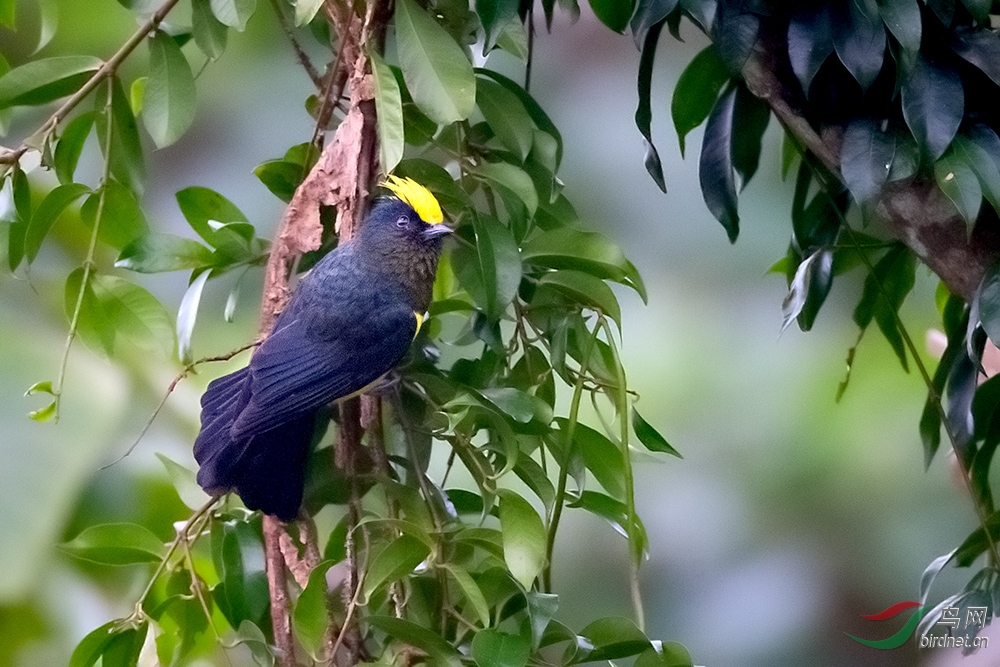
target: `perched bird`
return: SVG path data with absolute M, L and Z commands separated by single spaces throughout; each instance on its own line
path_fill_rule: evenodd
M 211 382 L 201 400 L 201 430 L 194 444 L 194 455 L 200 466 L 196 481 L 212 496 L 235 490 L 247 506 L 287 521 L 295 519 L 302 501 L 306 465 L 318 412 L 329 403 L 365 391 L 401 361 L 414 339 L 430 301 L 443 236 L 451 231 L 444 223 L 440 205 L 429 190 L 412 180 L 391 177 L 383 185 L 394 194 L 376 200 L 357 236 L 326 255 L 300 283 L 284 311 L 280 314 L 269 337 L 257 348 L 247 367 Z

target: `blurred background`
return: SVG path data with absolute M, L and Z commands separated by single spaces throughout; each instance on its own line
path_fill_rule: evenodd
M 649 305 L 622 289 L 624 359 L 643 414 L 684 456 L 683 460 L 638 459 L 638 503 L 652 543 L 642 578 L 650 636 L 683 642 L 700 665 L 941 665 L 960 658 L 958 649 L 918 649 L 912 642 L 890 652 L 855 644 L 844 632 L 879 640 L 896 633 L 906 616 L 879 623 L 860 618 L 917 596 L 920 575 L 932 559 L 956 547 L 974 527 L 973 509 L 954 481 L 946 452 L 925 473 L 917 423 L 926 393 L 917 372 L 904 373 L 891 350 L 874 330 L 860 343 L 850 386 L 840 403 L 834 401 L 857 330 L 851 319 L 863 275 L 837 281 L 812 333 L 791 328 L 779 336 L 785 278 L 767 271 L 787 250 L 792 183 L 779 180 L 780 129 L 772 119 L 759 173 L 740 198 L 741 239 L 733 246 L 702 202 L 697 176 L 700 130 L 689 135 L 687 160 L 682 160 L 668 110 L 679 73 L 706 42 L 687 22 L 682 28 L 683 44 L 663 35 L 655 67 L 653 135 L 663 161 L 669 193 L 663 195 L 644 171 L 642 140 L 633 123 L 638 53 L 631 39 L 598 25 L 585 2 L 577 25 L 559 15 L 550 34 L 539 20 L 531 91 L 553 119 L 566 141 L 561 179 L 584 224 L 618 241 L 647 281 Z M 62 665 L 81 636 L 109 619 L 128 613 L 147 576 L 143 568 L 111 571 L 72 560 L 55 547 L 89 524 L 135 520 L 171 537 L 170 518 L 185 514 L 155 453 L 194 468 L 190 447 L 197 430 L 198 397 L 207 381 L 225 370 L 215 366 L 181 383 L 146 437 L 126 460 L 102 470 L 127 451 L 178 370 L 176 363 L 135 353 L 116 366 L 76 344 L 70 360 L 60 423 L 32 423 L 25 414 L 43 404 L 22 396 L 27 386 L 56 376 L 67 327 L 59 287 L 76 263 L 49 243 L 30 273 L 0 274 L 0 637 L 0 666 Z M 153 227 L 186 234 L 172 193 L 194 183 L 216 189 L 237 204 L 265 237 L 270 235 L 283 207 L 251 173 L 252 167 L 311 137 L 312 123 L 302 104 L 313 89 L 264 1 L 244 34 L 231 33 L 227 53 L 200 73 L 197 123 L 179 143 L 148 156 L 147 210 Z M 570 511 L 555 554 L 561 619 L 577 629 L 602 614 L 630 614 L 626 543 L 595 517 Z M 133 16 L 113 0 L 61 0 L 52 4 L 60 25 L 46 55 L 84 51 L 107 59 L 135 28 Z M 222 321 L 223 305 L 234 280 L 208 286 L 194 340 L 195 357 L 224 353 L 252 339 L 255 331 L 261 274 L 245 277 L 234 324 Z M 933 275 L 919 270 L 917 286 L 904 308 L 904 320 L 918 342 L 936 325 Z M 38 37 L 35 2 L 19 2 L 20 35 L 0 30 L 7 54 Z M 186 285 L 185 274 L 151 276 L 144 284 L 175 313 Z M 961 588 L 972 573 L 947 569 L 930 595 L 933 602 Z M 12 118 L 4 145 L 16 145 L 41 117 L 25 113 Z M 992 648 L 961 664 L 987 664 Z M 492 65 L 512 73 L 513 63 L 502 59 Z M 184 6 L 171 19 L 185 25 Z

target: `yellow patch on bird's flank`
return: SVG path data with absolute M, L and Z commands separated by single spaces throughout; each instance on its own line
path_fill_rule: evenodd
M 409 178 L 400 178 L 390 174 L 382 186 L 391 191 L 401 200 L 410 205 L 424 222 L 431 224 L 443 223 L 443 214 L 439 203 L 433 194 L 424 186 Z
M 421 329 L 424 322 L 426 318 L 425 314 L 414 311 L 414 315 L 416 320 L 416 329 L 414 333 L 414 340 Z

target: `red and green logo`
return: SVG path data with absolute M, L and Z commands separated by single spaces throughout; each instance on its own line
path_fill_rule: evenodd
M 921 606 L 921 602 L 913 601 L 903 601 L 892 605 L 880 613 L 861 616 L 867 620 L 874 621 L 881 621 L 893 618 L 905 611 L 915 607 L 919 608 L 908 620 L 904 626 L 893 635 L 881 640 L 872 640 L 860 638 L 845 632 L 850 638 L 866 646 L 877 649 L 888 650 L 895 649 L 903 645 L 914 632 L 922 617 L 931 609 L 932 605 Z

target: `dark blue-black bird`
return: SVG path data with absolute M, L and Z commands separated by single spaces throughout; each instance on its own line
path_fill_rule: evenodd
M 267 339 L 256 349 L 248 366 L 211 382 L 202 398 L 201 430 L 194 444 L 194 455 L 200 466 L 196 481 L 212 496 L 235 491 L 247 506 L 289 522 L 297 516 L 302 501 L 306 464 L 319 411 L 329 403 L 364 391 L 399 363 L 411 345 L 429 304 L 443 236 L 451 231 L 444 223 L 440 206 L 430 191 L 412 180 L 392 177 L 383 185 L 394 194 L 376 200 L 357 236 L 329 253 L 302 280 Z

